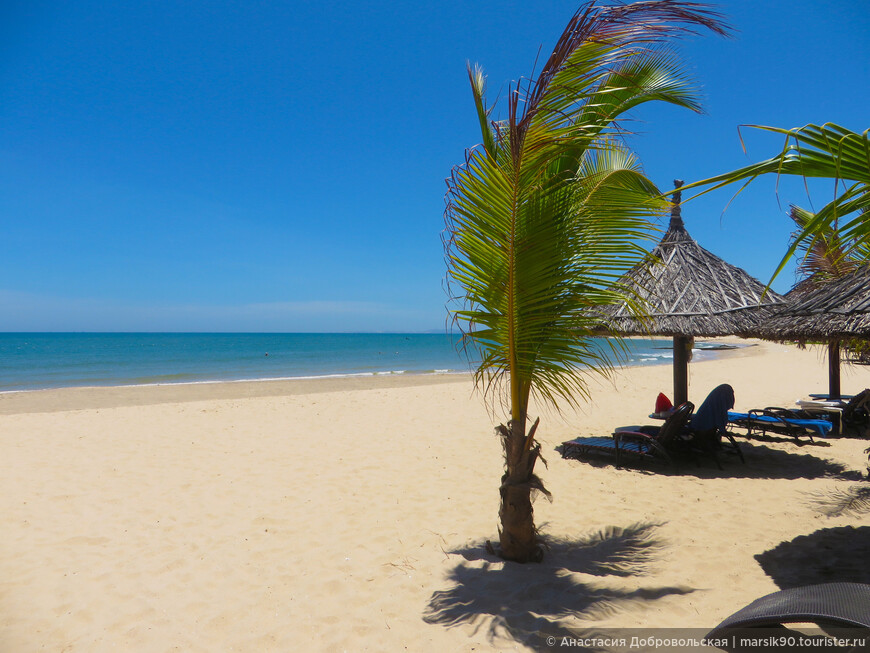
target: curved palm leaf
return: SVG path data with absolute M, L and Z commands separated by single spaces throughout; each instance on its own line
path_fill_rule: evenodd
M 835 180 L 835 188 L 843 190 L 807 221 L 798 235 L 794 238 L 774 274 L 774 279 L 797 250 L 813 248 L 814 243 L 836 228 L 842 240 L 866 247 L 870 244 L 870 221 L 866 220 L 870 210 L 870 130 L 858 133 L 832 123 L 826 123 L 820 126 L 811 124 L 800 128 L 786 129 L 754 125 L 748 127 L 785 135 L 785 142 L 780 154 L 764 161 L 727 173 L 689 184 L 683 188 L 709 186 L 699 195 L 738 181 L 746 182 L 738 192 L 755 178 L 765 174 L 790 175 L 808 178 L 828 178 Z

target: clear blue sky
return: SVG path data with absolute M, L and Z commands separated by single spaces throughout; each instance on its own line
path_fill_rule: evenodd
M 255 2 L 153 0 L 124 2 L 5 0 L 0 13 L 0 330 L 251 331 L 425 331 L 445 328 L 442 244 L 444 179 L 479 137 L 465 71 L 466 60 L 483 65 L 493 94 L 532 69 L 539 47 L 550 47 L 577 6 L 574 2 Z M 752 122 L 787 127 L 829 120 L 861 132 L 870 126 L 870 7 L 865 0 L 734 0 L 718 4 L 738 31 L 731 41 L 712 36 L 691 39 L 681 47 L 705 97 L 706 116 L 668 107 L 644 107 L 634 114 L 632 143 L 650 176 L 664 190 L 678 177 L 691 182 L 766 157 L 782 147 L 780 138 L 748 138 L 748 158 L 742 151 L 736 126 Z M 733 193 L 721 190 L 685 205 L 683 213 L 690 232 L 701 245 L 766 282 L 785 248 L 792 225 L 785 214 L 791 201 L 810 207 L 801 184 L 783 184 L 777 197 L 772 179 L 756 183 L 721 214 Z M 794 279 L 788 270 L 773 287 L 785 291 Z M 813 190 L 815 205 L 824 204 L 832 189 Z

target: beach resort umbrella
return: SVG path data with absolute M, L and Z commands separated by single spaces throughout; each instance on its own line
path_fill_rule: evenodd
M 829 398 L 840 399 L 840 343 L 845 340 L 860 339 L 870 339 L 870 265 L 862 265 L 850 273 L 823 283 L 809 290 L 797 287 L 786 295 L 786 304 L 761 322 L 755 333 L 766 339 L 781 341 L 790 340 L 802 342 L 821 341 L 828 343 L 829 376 Z
M 681 216 L 681 180 L 676 180 L 669 228 L 651 254 L 651 261 L 634 268 L 622 278 L 621 282 L 633 290 L 648 314 L 647 319 L 637 319 L 624 302 L 605 309 L 605 322 L 610 331 L 626 335 L 663 335 L 673 337 L 674 365 L 674 404 L 678 405 L 688 399 L 688 363 L 693 338 L 731 335 L 752 336 L 759 322 L 784 301 L 782 297 L 772 291 L 765 292 L 765 286 L 743 270 L 726 262 L 700 246 L 687 232 Z

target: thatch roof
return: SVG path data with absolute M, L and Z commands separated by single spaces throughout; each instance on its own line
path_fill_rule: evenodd
M 759 321 L 769 315 L 772 309 L 783 304 L 783 298 L 772 291 L 764 292 L 765 286 L 743 270 L 726 262 L 697 244 L 686 231 L 681 215 L 680 192 L 676 190 L 669 228 L 659 243 L 650 254 L 650 261 L 634 268 L 622 278 L 622 282 L 631 287 L 645 306 L 650 318 L 647 322 L 633 318 L 625 303 L 605 309 L 606 322 L 613 331 L 628 335 L 711 336 L 734 335 L 754 335 Z M 683 182 L 675 181 L 677 189 Z
M 795 289 L 787 295 L 787 305 L 763 321 L 758 332 L 763 337 L 776 340 L 839 340 L 860 337 L 870 337 L 870 265 L 863 265 L 845 276 L 825 282 L 813 290 Z

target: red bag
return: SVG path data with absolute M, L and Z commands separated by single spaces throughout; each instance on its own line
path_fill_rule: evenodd
M 655 413 L 663 413 L 668 411 L 673 408 L 672 403 L 664 393 L 659 393 L 655 405 Z

